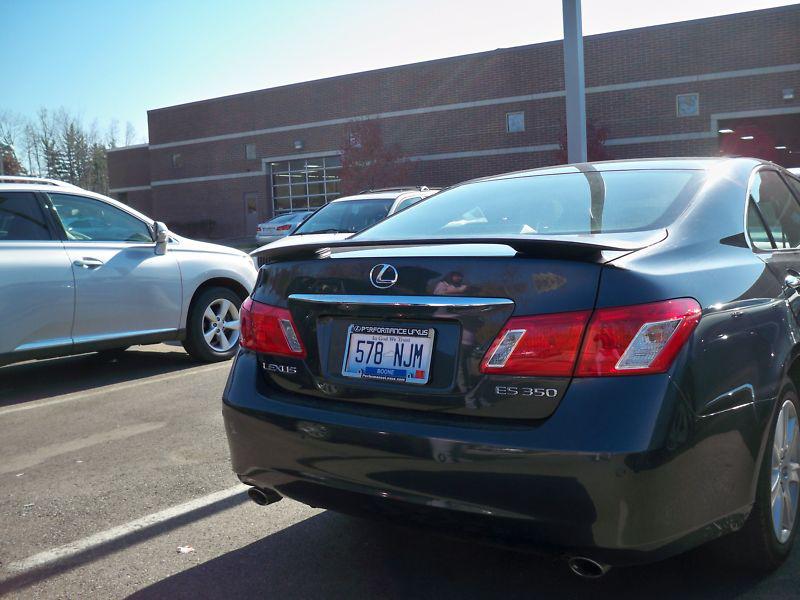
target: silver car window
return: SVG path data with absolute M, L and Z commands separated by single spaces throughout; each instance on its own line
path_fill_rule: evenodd
M 153 242 L 149 226 L 135 217 L 107 203 L 91 198 L 76 195 L 51 193 L 49 196 L 69 240 L 80 241 Z
M 408 198 L 407 198 L 400 202 L 395 211 L 396 213 L 422 200 L 421 196 L 413 196 Z
M 25 192 L 7 192 L 0 194 L 0 241 L 25 241 L 50 240 L 51 236 L 47 226 L 40 206 L 34 194 Z

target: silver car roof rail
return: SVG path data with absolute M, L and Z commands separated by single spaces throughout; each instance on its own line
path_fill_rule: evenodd
M 422 192 L 431 190 L 428 186 L 423 185 L 421 186 L 403 186 L 380 188 L 371 188 L 359 191 L 356 195 L 364 194 L 368 193 L 387 192 L 403 192 L 418 191 Z
M 25 176 L 12 176 L 4 175 L 0 177 L 0 183 L 13 183 L 20 184 L 43 185 L 50 185 L 56 187 L 75 189 L 81 189 L 79 187 L 64 181 L 46 178 Z

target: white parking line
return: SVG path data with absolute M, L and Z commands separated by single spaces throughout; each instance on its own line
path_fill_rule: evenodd
M 245 493 L 246 486 L 239 484 L 233 487 L 228 488 L 146 516 L 128 523 L 87 537 L 31 556 L 22 560 L 7 564 L 6 568 L 11 571 L 18 572 L 28 571 L 75 555 L 90 549 L 123 537 L 131 533 L 183 515 L 195 510 L 205 507 L 217 502 Z
M 47 400 L 35 401 L 16 406 L 0 409 L 0 417 L 8 414 L 50 406 L 78 400 L 82 400 L 156 382 L 161 382 L 204 373 L 230 367 L 230 363 L 221 363 L 187 370 L 177 373 L 153 376 L 135 381 L 109 385 L 86 392 L 77 392 Z

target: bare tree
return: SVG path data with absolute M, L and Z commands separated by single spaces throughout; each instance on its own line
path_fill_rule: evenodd
M 35 152 L 37 161 L 37 174 L 49 177 L 61 179 L 65 176 L 62 151 L 59 147 L 58 130 L 58 120 L 56 115 L 42 107 L 38 112 L 36 117 L 31 123 L 30 141 L 36 148 Z
M 106 135 L 106 143 L 108 148 L 116 148 L 118 144 L 119 136 L 119 123 L 117 119 L 112 119 L 109 124 Z
M 118 146 L 119 139 L 119 122 L 113 119 L 103 131 L 96 119 L 87 126 L 79 115 L 62 108 L 54 111 L 41 108 L 33 118 L 23 118 L 6 111 L 0 111 L 0 153 L 3 157 L 4 169 L 44 176 L 69 182 L 84 188 L 103 193 L 108 193 L 107 149 Z M 126 145 L 136 141 L 136 133 L 132 124 L 126 123 L 124 140 Z
M 407 184 L 410 176 L 409 163 L 404 160 L 397 146 L 385 143 L 380 125 L 373 121 L 364 121 L 353 125 L 342 147 L 341 190 L 343 194 L 351 194 L 363 190 Z
M 24 120 L 21 116 L 6 110 L 0 110 L 0 143 L 7 145 L 13 146 L 18 149 L 18 145 L 21 141 L 22 136 L 25 124 Z
M 39 153 L 39 147 L 36 141 L 36 132 L 31 122 L 26 122 L 23 134 L 24 143 L 24 157 L 30 173 L 34 175 L 39 175 L 42 171 L 41 166 L 42 162 Z
M 124 138 L 124 142 L 125 146 L 131 145 L 136 142 L 136 132 L 135 128 L 132 123 L 128 121 L 126 124 L 125 134 Z

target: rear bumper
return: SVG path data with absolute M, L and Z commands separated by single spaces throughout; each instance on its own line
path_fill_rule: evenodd
M 734 463 L 735 468 L 719 472 L 720 434 L 730 431 L 732 422 L 723 414 L 718 422 L 706 422 L 702 441 L 687 431 L 684 413 L 681 439 L 670 430 L 672 403 L 668 376 L 650 376 L 641 389 L 653 389 L 652 397 L 608 397 L 622 390 L 620 379 L 574 383 L 552 418 L 526 426 L 454 422 L 342 406 L 304 398 L 274 398 L 265 396 L 255 356 L 242 350 L 234 364 L 224 395 L 223 413 L 235 472 L 248 484 L 271 489 L 307 504 L 357 514 L 378 514 L 512 542 L 522 541 L 549 552 L 588 556 L 612 564 L 630 564 L 657 560 L 737 528 L 750 509 L 750 486 L 755 460 L 743 438 L 724 440 L 727 464 Z M 614 410 L 624 421 L 603 420 L 597 410 Z

